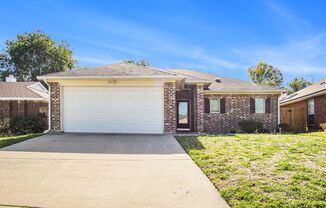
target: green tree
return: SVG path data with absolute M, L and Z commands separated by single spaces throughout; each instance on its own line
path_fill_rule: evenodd
M 259 84 L 264 84 L 274 86 L 281 86 L 281 85 L 283 82 L 283 76 L 280 70 L 268 64 L 261 62 L 256 65 L 249 68 L 248 71 L 249 76 L 252 81 Z
M 39 31 L 34 32 L 18 34 L 16 40 L 9 40 L 5 42 L 5 46 L 4 53 L 0 55 L 0 71 L 2 79 L 9 74 L 14 74 L 19 81 L 35 81 L 37 76 L 54 72 L 58 72 L 72 69 L 76 62 L 72 57 L 72 51 L 66 42 L 62 41 L 57 45 L 49 36 Z
M 132 64 L 134 64 L 138 66 L 142 66 L 146 67 L 150 66 L 149 62 L 148 62 L 144 60 L 134 61 L 136 60 L 125 60 L 127 61 L 123 61 L 123 63 Z
M 297 77 L 293 79 L 289 84 L 288 93 L 291 94 L 305 88 L 313 83 L 309 81 L 308 81 L 301 77 L 301 78 L 300 78 Z

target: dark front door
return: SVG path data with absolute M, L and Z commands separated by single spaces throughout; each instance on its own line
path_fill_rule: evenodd
M 188 129 L 190 129 L 190 102 L 188 101 L 177 101 L 177 128 Z

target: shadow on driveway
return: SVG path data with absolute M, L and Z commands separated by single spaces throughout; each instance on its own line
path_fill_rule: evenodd
M 184 154 L 185 152 L 176 140 L 171 134 L 155 135 L 127 134 L 79 134 L 64 133 L 60 134 L 48 134 L 0 149 L 0 151 L 12 151 L 35 152 L 72 153 L 116 154 Z

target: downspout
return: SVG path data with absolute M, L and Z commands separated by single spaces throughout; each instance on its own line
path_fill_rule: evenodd
M 280 99 L 279 101 L 280 95 L 278 98 L 278 127 L 280 123 Z
M 49 93 L 48 108 L 48 129 L 43 132 L 45 133 L 49 133 L 51 130 L 51 89 L 46 79 L 44 79 L 44 81 L 48 87 Z
M 278 98 L 278 127 L 281 122 L 280 115 L 281 115 L 280 110 L 280 98 L 283 94 L 283 92 L 281 92 L 281 94 Z

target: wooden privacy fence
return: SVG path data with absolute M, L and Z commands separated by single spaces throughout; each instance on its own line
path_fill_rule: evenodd
M 285 123 L 289 124 L 291 129 L 296 132 L 303 132 L 307 131 L 307 112 L 306 108 L 302 107 L 283 107 L 285 108 L 281 108 L 281 123 Z

